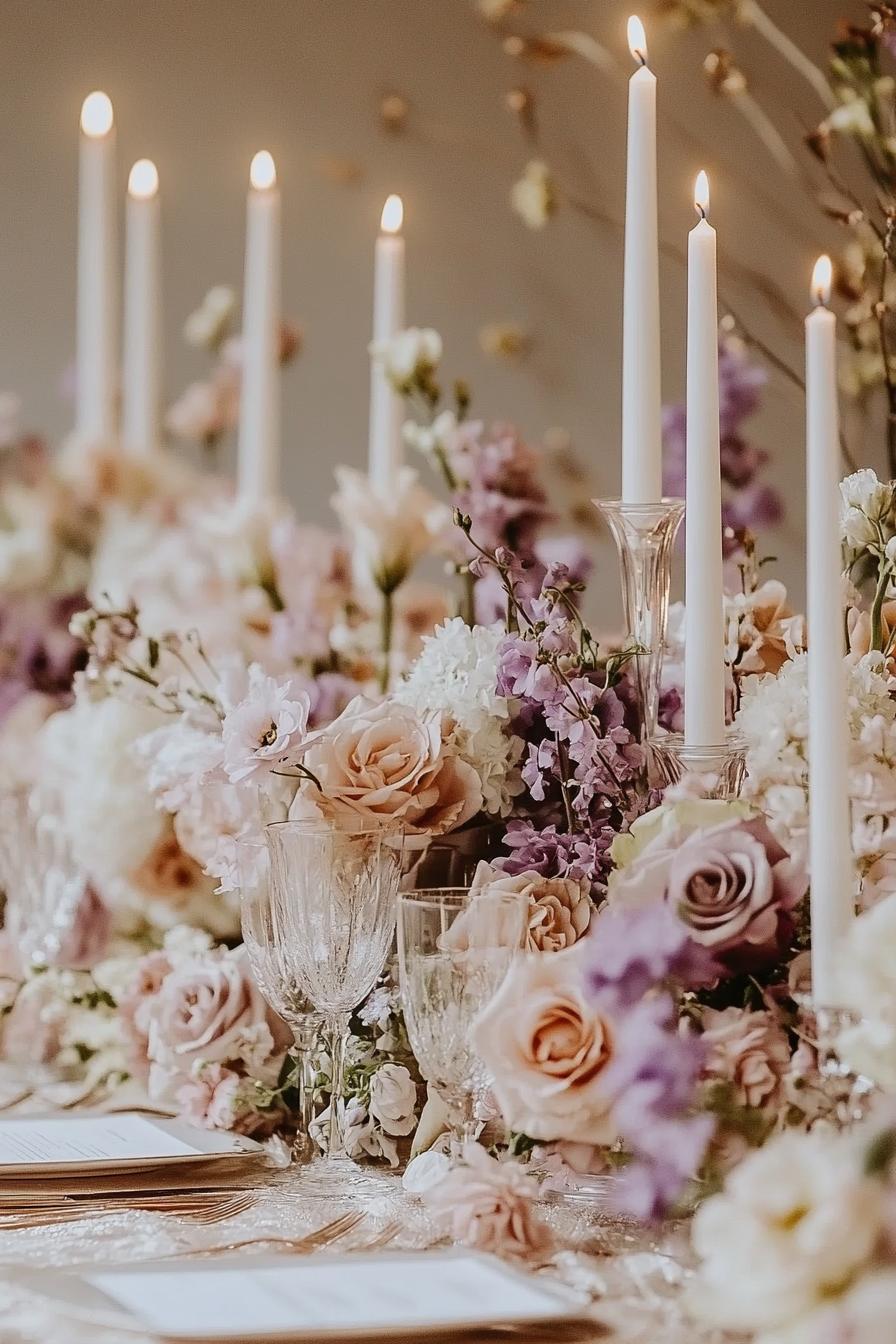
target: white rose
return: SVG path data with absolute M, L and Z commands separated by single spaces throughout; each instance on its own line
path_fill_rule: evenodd
M 411 1194 L 420 1194 L 440 1183 L 451 1169 L 451 1160 L 445 1153 L 431 1150 L 419 1154 L 411 1160 L 406 1168 L 402 1178 L 403 1189 Z
M 386 1063 L 380 1067 L 371 1079 L 369 1106 L 370 1114 L 386 1133 L 393 1136 L 404 1136 L 412 1132 L 416 1123 L 415 1107 L 416 1103 L 416 1086 L 408 1070 L 403 1066 L 393 1063 Z
M 869 1258 L 881 1234 L 883 1209 L 881 1184 L 863 1176 L 854 1146 L 846 1136 L 789 1131 L 782 1134 L 745 1159 L 729 1177 L 724 1192 L 705 1201 L 695 1216 L 692 1235 L 694 1246 L 703 1262 L 691 1293 L 691 1307 L 700 1318 L 722 1328 L 752 1331 L 783 1326 L 819 1305 Z
M 892 1344 L 894 1317 L 896 1313 L 896 1270 L 880 1269 L 863 1277 L 840 1297 L 780 1329 L 765 1333 L 756 1339 L 756 1344 L 820 1344 L 824 1341 L 861 1344 Z

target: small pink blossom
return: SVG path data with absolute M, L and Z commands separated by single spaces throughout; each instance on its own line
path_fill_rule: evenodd
M 253 665 L 249 672 L 249 687 L 247 696 L 226 713 L 222 728 L 224 748 L 224 768 L 231 783 L 242 783 L 259 779 L 284 762 L 294 761 L 304 747 L 310 704 L 309 695 L 290 680 L 282 682 L 266 675 L 258 665 Z
M 176 1097 L 182 1118 L 202 1128 L 230 1130 L 235 1127 L 241 1107 L 239 1092 L 242 1081 L 237 1073 L 218 1063 L 213 1063 L 197 1069 L 192 1077 L 178 1089 Z
M 518 1162 L 497 1160 L 478 1144 L 468 1142 L 463 1149 L 463 1163 L 454 1167 L 440 1182 L 423 1191 L 422 1198 L 435 1219 L 455 1241 L 479 1250 L 516 1259 L 543 1259 L 552 1252 L 554 1244 L 552 1233 L 534 1210 L 539 1184 Z

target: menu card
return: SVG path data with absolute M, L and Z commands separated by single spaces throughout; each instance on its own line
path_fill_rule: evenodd
M 118 1161 L 151 1160 L 199 1154 L 203 1151 L 177 1137 L 136 1113 L 115 1115 L 67 1116 L 0 1120 L 0 1166 L 46 1166 L 66 1163 L 81 1164 L 102 1161 Z
M 284 1259 L 258 1265 L 221 1264 L 211 1267 L 112 1271 L 90 1274 L 85 1281 L 137 1317 L 140 1324 L 154 1331 L 180 1338 L 242 1338 L 289 1332 L 308 1339 L 335 1333 L 377 1329 L 385 1334 L 431 1327 L 458 1329 L 512 1322 L 566 1319 L 579 1313 L 566 1298 L 542 1287 L 538 1279 L 506 1269 L 498 1260 L 466 1252 L 384 1253 L 361 1256 L 334 1256 L 300 1262 Z

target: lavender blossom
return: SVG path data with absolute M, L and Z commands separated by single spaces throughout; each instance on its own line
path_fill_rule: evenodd
M 711 956 L 689 936 L 688 930 L 665 902 L 655 902 L 639 908 L 610 908 L 600 914 L 593 926 L 588 946 L 592 952 L 586 971 L 586 983 L 595 997 L 615 1009 L 628 1008 L 639 1002 L 650 989 L 671 980 L 686 988 L 695 988 L 712 984 L 718 976 L 718 970 Z

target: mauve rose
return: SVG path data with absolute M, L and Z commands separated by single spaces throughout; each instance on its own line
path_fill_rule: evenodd
M 535 1204 L 538 1194 L 538 1183 L 517 1162 L 497 1160 L 478 1144 L 468 1143 L 463 1149 L 463 1162 L 453 1167 L 443 1179 L 423 1190 L 422 1199 L 435 1219 L 455 1241 L 484 1252 L 520 1259 L 544 1257 L 552 1251 L 554 1243 L 550 1228 L 536 1215 Z
M 779 955 L 792 928 L 791 913 L 805 895 L 808 883 L 804 868 L 783 849 L 761 817 L 689 831 L 676 828 L 660 832 L 622 872 L 611 886 L 612 900 L 644 904 L 659 899 L 669 901 L 695 941 L 709 949 L 717 959 L 742 966 L 761 964 Z
M 95 888 L 85 881 L 84 889 L 71 924 L 53 961 L 54 965 L 65 969 L 78 970 L 89 969 L 102 959 L 108 945 L 111 928 L 111 918 L 108 910 Z
M 304 757 L 304 763 L 320 784 L 322 792 L 312 789 L 299 791 L 290 814 L 300 818 L 318 812 L 339 822 L 376 824 L 402 822 L 409 832 L 439 835 L 455 829 L 476 814 L 483 802 L 477 773 L 447 748 L 443 741 L 440 715 L 419 716 L 413 709 L 387 700 L 378 704 L 359 696 L 316 738 Z
M 172 968 L 169 958 L 164 951 L 152 951 L 139 960 L 133 980 L 118 1002 L 118 1010 L 128 1044 L 129 1059 L 133 1070 L 144 1081 L 148 1074 L 149 1062 L 147 1053 L 150 1027 L 150 1006 Z
M 722 1010 L 706 1009 L 703 1015 L 703 1033 L 701 1039 L 708 1049 L 705 1072 L 708 1077 L 725 1081 L 733 1085 L 737 1101 L 741 1104 L 755 1108 L 768 1107 L 777 1101 L 784 1077 L 790 1067 L 791 1053 L 787 1036 L 771 1014 L 763 1011 L 747 1012 L 735 1006 Z
M 165 977 L 159 992 L 147 1001 L 145 1018 L 148 1029 L 147 1053 L 150 1064 L 149 1091 L 156 1101 L 171 1097 L 190 1075 L 193 1063 L 245 1063 L 251 1073 L 288 1048 L 293 1037 L 280 1018 L 271 1012 L 252 979 L 244 947 L 231 951 L 215 951 L 180 964 Z
M 482 860 L 475 871 L 470 893 L 484 891 L 521 895 L 527 899 L 529 906 L 528 936 L 527 947 L 529 951 L 558 951 L 573 945 L 588 929 L 593 911 L 587 883 L 569 878 L 545 877 L 533 871 L 512 875 L 503 872 Z
M 517 959 L 500 989 L 479 1016 L 473 1028 L 473 1045 L 491 1075 L 494 1094 L 510 1128 L 544 1141 L 562 1140 L 596 1144 L 610 1143 L 617 1137 L 610 1096 L 605 1085 L 606 1072 L 615 1058 L 614 1025 L 584 999 L 580 961 L 575 949 L 550 954 L 540 953 Z

